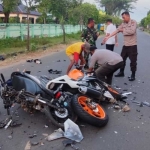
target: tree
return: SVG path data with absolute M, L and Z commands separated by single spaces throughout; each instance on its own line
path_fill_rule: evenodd
M 19 4 L 20 0 L 2 0 L 3 7 L 3 11 L 5 16 L 4 21 L 5 23 L 9 23 L 9 17 L 10 13 L 14 11 L 18 4 Z
M 30 48 L 30 26 L 29 23 L 30 25 L 29 18 L 30 11 L 35 9 L 36 7 L 36 5 L 37 1 L 33 0 L 21 0 L 24 1 L 26 5 L 27 17 L 27 25 L 28 23 L 27 32 L 27 49 L 29 52 Z
M 49 0 L 44 0 L 40 1 L 40 2 L 37 8 L 38 8 L 38 11 L 42 14 L 40 18 L 41 19 L 43 20 L 44 24 L 46 24 L 47 14 L 50 13 L 51 9 L 51 5 L 49 4 L 51 4 Z
M 65 24 L 68 20 L 69 13 L 69 9 L 74 8 L 79 5 L 81 5 L 79 4 L 83 1 L 79 0 L 49 0 L 50 4 L 50 9 L 52 14 L 54 15 L 61 25 L 63 33 L 63 41 L 65 44 L 65 34 L 66 36 L 65 30 L 65 26 L 64 26 Z
M 101 7 L 105 7 L 105 10 L 108 15 L 118 15 L 116 16 L 120 15 L 121 11 L 129 11 L 129 12 L 133 9 L 134 9 L 133 3 L 137 2 L 139 0 L 95 0 L 96 2 L 100 4 Z
M 70 13 L 69 18 L 73 24 L 80 24 L 82 27 L 82 25 L 86 25 L 87 23 L 88 18 L 92 17 L 96 22 L 98 21 L 99 17 L 99 12 L 95 5 L 89 4 L 90 3 L 86 3 L 82 4 L 78 6 L 77 7 L 70 10 L 69 15 Z

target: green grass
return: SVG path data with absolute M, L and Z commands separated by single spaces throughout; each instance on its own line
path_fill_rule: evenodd
M 26 40 L 22 41 L 22 40 L 18 38 L 19 39 L 14 38 L 11 38 L 7 39 L 0 39 L 0 54 L 4 54 L 3 55 L 12 53 L 21 52 L 19 51 L 24 51 L 26 50 L 26 46 L 27 42 Z M 44 46 L 48 47 L 64 43 L 62 42 L 63 40 L 63 36 L 59 36 L 55 37 L 49 37 L 35 38 L 31 38 L 30 41 L 30 48 L 33 52 L 34 51 Z M 66 43 L 69 43 L 76 40 L 80 40 L 81 33 L 79 32 L 80 33 L 76 33 L 68 34 L 66 36 Z

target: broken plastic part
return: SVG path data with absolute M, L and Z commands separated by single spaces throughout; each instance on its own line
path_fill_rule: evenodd
M 64 136 L 67 138 L 77 142 L 81 142 L 83 138 L 83 136 L 79 128 L 79 126 L 69 119 L 67 119 L 64 124 L 65 131 Z
M 60 127 L 59 129 L 54 131 L 54 133 L 53 133 L 47 137 L 47 140 L 50 141 L 55 140 L 61 138 L 65 137 L 64 136 L 64 132 Z

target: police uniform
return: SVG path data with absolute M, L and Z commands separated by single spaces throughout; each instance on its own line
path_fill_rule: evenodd
M 137 34 L 136 30 L 137 28 L 137 24 L 135 20 L 131 20 L 127 23 L 123 23 L 119 26 L 117 30 L 120 31 L 118 30 L 123 30 L 124 40 L 124 45 L 122 49 L 121 55 L 124 61 L 124 66 L 121 68 L 120 73 L 123 73 L 124 75 L 124 71 L 126 63 L 126 60 L 129 56 L 130 61 L 130 65 L 132 73 L 131 77 L 132 75 L 135 79 L 135 73 L 137 69 L 137 54 L 138 56 L 137 47 Z M 116 76 L 116 77 L 120 75 L 119 74 L 117 75 Z
M 84 41 L 88 42 L 91 46 L 96 46 L 96 41 L 98 37 L 97 36 L 98 30 L 97 30 L 94 28 L 85 27 L 87 28 L 83 29 L 82 36 L 81 34 L 82 42 L 86 42 Z M 88 53 L 84 53 L 84 57 L 86 62 L 86 67 L 88 67 L 88 62 L 89 54 Z

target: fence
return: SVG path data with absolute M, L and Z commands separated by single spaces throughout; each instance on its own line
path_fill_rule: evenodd
M 51 37 L 58 36 L 63 34 L 62 31 L 61 25 L 57 24 L 30 24 L 30 35 L 32 38 L 37 37 Z M 27 24 L 0 24 L 0 39 L 5 38 L 14 37 L 14 38 L 18 37 L 22 39 L 23 41 L 27 36 Z M 65 30 L 67 34 L 74 33 L 78 33 L 76 32 L 80 31 L 80 25 L 65 25 Z

